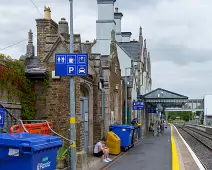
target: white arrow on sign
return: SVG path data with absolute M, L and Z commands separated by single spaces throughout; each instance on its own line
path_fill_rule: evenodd
M 2 117 L 0 114 L 0 119 L 1 121 Z
M 59 56 L 57 60 L 58 60 L 58 61 L 59 63 L 61 59 L 60 58 Z

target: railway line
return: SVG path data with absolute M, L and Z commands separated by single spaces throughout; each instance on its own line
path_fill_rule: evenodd
M 197 156 L 205 168 L 205 169 L 210 170 L 212 170 L 212 135 L 200 130 L 187 126 L 176 126 L 178 130 L 182 136 L 190 146 Z

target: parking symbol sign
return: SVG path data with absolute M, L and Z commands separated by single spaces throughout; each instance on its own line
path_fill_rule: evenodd
M 66 74 L 71 75 L 75 75 L 76 73 L 76 66 L 68 65 L 67 67 L 67 71 L 68 73 Z

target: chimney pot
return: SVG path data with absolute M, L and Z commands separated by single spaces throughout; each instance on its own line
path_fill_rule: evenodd
M 118 8 L 115 8 L 115 12 L 118 13 Z
M 44 10 L 44 19 L 50 20 L 51 18 L 51 10 L 49 6 L 48 9 L 45 5 Z

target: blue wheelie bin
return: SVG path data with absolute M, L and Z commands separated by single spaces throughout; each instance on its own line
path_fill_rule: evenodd
M 18 169 L 23 170 L 52 170 L 56 169 L 56 165 L 57 153 L 60 147 L 62 147 L 63 143 L 60 138 L 54 136 L 34 135 L 25 133 L 10 135 L 12 134 L 6 134 L 0 133 L 0 169 L 3 170 L 14 170 Z
M 127 125 L 113 125 L 112 131 L 121 139 L 121 146 L 122 150 L 126 151 L 127 150 L 132 146 L 132 139 L 134 128 L 133 126 Z

